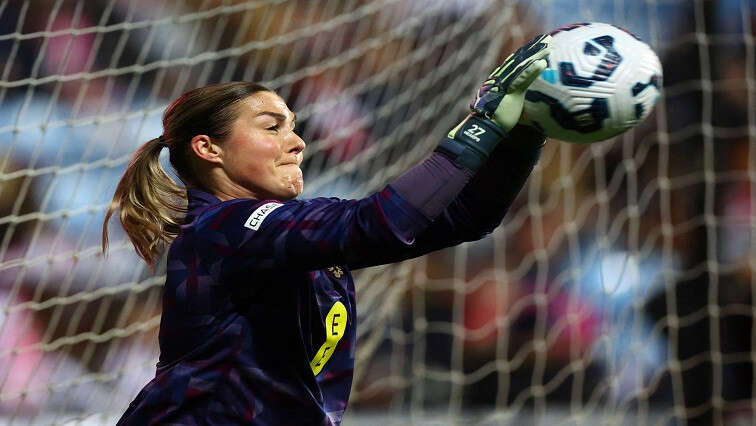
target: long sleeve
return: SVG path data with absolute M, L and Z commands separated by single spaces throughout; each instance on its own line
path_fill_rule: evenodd
M 333 198 L 320 198 L 282 202 L 274 200 L 238 199 L 216 204 L 203 212 L 187 226 L 185 234 L 190 232 L 194 249 L 199 251 L 200 258 L 222 269 L 222 274 L 238 275 L 241 271 L 292 270 L 308 271 L 373 258 L 386 247 L 406 247 L 413 243 L 416 236 L 430 224 L 430 220 L 405 201 L 389 186 L 369 197 L 358 200 L 345 200 Z
M 361 200 L 322 198 L 282 202 L 274 200 L 237 199 L 220 203 L 208 208 L 191 221 L 191 230 L 204 259 L 219 266 L 225 274 L 237 274 L 241 271 L 264 270 L 313 270 L 340 264 L 355 268 L 381 264 L 414 257 L 465 241 L 476 240 L 491 232 L 502 220 L 510 204 L 522 187 L 539 155 L 544 137 L 528 128 L 518 127 L 495 149 L 487 163 L 470 179 L 469 172 L 436 167 L 441 161 L 426 161 L 412 169 L 432 166 L 441 171 L 413 189 L 414 193 L 404 197 L 391 184 L 379 192 Z M 445 199 L 440 205 L 436 197 Z
M 526 126 L 516 126 L 496 148 L 487 162 L 472 178 L 458 195 L 428 227 L 415 238 L 414 245 L 403 247 L 394 246 L 391 250 L 385 250 L 380 258 L 373 258 L 349 264 L 352 269 L 404 260 L 464 242 L 477 240 L 492 232 L 503 220 L 509 207 L 521 190 L 540 156 L 544 141 L 543 135 L 533 128 Z

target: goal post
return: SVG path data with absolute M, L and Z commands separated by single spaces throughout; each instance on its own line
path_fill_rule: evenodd
M 113 423 L 155 371 L 164 261 L 151 275 L 118 225 L 111 226 L 111 247 L 104 257 L 100 251 L 101 224 L 116 185 L 137 147 L 162 133 L 161 115 L 171 100 L 194 87 L 233 80 L 253 80 L 277 91 L 297 114 L 299 133 L 308 144 L 303 165 L 306 196 L 364 197 L 424 158 L 464 114 L 477 86 L 504 56 L 534 35 L 569 23 L 597 21 L 615 24 L 637 34 L 657 52 L 665 68 L 662 95 L 652 115 L 637 128 L 605 142 L 581 146 L 550 140 L 528 181 L 502 224 L 489 237 L 404 262 L 356 271 L 358 326 L 355 375 L 346 422 L 507 424 L 523 421 L 544 424 L 718 424 L 756 417 L 756 355 L 756 77 L 754 4 L 746 0 L 638 1 L 511 0 L 246 0 L 19 0 L 0 3 L 0 424 Z

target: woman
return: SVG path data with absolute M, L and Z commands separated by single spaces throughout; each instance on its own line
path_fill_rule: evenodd
M 131 162 L 117 188 L 103 228 L 103 251 L 107 244 L 107 221 L 119 207 L 121 223 L 139 254 L 151 267 L 163 244 L 170 242 L 159 339 L 161 352 L 156 375 L 131 404 L 118 424 L 340 424 L 349 396 L 354 358 L 356 308 L 351 269 L 407 259 L 486 235 L 498 225 L 537 160 L 545 137 L 533 128 L 519 124 L 525 90 L 545 67 L 551 37 L 544 35 L 530 41 L 493 72 L 471 105 L 472 113 L 448 135 L 433 154 L 379 192 L 361 200 L 322 199 L 296 200 L 304 186 L 300 165 L 305 144 L 295 132 L 295 116 L 277 94 L 255 83 L 231 83 L 196 89 L 185 94 L 168 107 L 163 118 L 164 135 L 145 144 Z M 161 169 L 158 158 L 164 146 L 170 150 L 170 162 L 187 188 L 188 208 L 174 201 L 185 194 Z

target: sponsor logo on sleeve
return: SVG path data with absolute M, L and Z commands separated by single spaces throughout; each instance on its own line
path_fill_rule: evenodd
M 262 205 L 252 212 L 244 224 L 244 226 L 255 231 L 259 230 L 260 227 L 264 219 L 273 211 L 279 207 L 280 207 L 284 204 L 274 202 L 270 202 Z
M 332 355 L 339 342 L 344 335 L 348 320 L 346 307 L 342 302 L 336 301 L 332 306 L 326 317 L 325 321 L 326 339 L 310 363 L 313 373 L 316 377 L 320 373 L 326 363 Z

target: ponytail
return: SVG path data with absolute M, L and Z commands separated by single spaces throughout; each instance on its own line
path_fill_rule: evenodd
M 120 221 L 140 257 L 153 269 L 155 259 L 178 234 L 186 212 L 186 192 L 168 176 L 158 160 L 163 146 L 170 149 L 170 162 L 180 180 L 187 186 L 212 192 L 212 184 L 204 181 L 197 159 L 193 152 L 190 144 L 193 137 L 200 134 L 207 135 L 217 141 L 224 141 L 231 133 L 233 124 L 239 115 L 238 102 L 256 93 L 270 90 L 254 82 L 230 82 L 195 89 L 183 94 L 168 107 L 163 116 L 163 136 L 149 141 L 140 148 L 128 166 L 117 187 L 103 224 L 102 241 L 103 254 L 107 249 L 108 243 L 107 225 L 115 210 L 120 208 Z
M 108 248 L 108 223 L 115 210 L 120 208 L 120 220 L 124 230 L 133 244 L 138 254 L 153 271 L 155 258 L 162 252 L 163 248 L 177 236 L 186 210 L 184 205 L 186 197 L 185 190 L 178 186 L 167 174 L 160 164 L 159 157 L 164 145 L 159 137 L 145 143 L 137 152 L 128 166 L 116 189 L 103 223 L 102 240 L 103 254 Z

